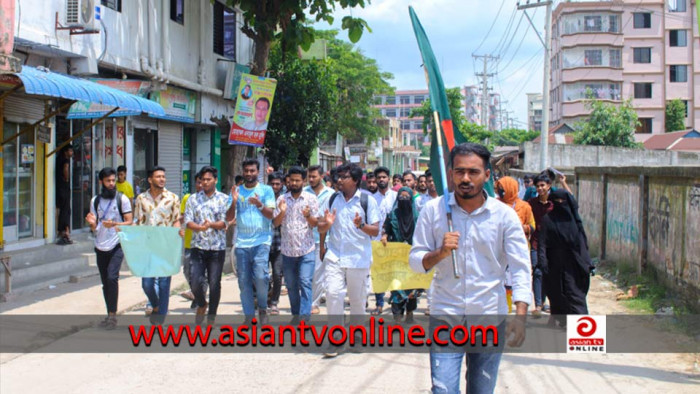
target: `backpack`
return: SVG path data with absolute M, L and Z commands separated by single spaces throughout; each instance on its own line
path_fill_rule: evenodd
M 115 199 L 117 203 L 117 206 L 120 217 L 122 221 L 124 220 L 123 216 L 122 207 L 122 193 L 118 191 L 116 193 Z M 98 224 L 100 220 L 98 208 L 101 197 L 99 193 L 94 200 L 93 205 L 97 220 Z
M 368 200 L 368 195 L 365 193 L 361 193 L 360 198 L 360 203 L 365 215 L 365 223 L 367 223 Z M 334 201 L 337 196 L 341 194 L 341 192 L 336 192 L 330 197 L 329 204 L 329 210 L 332 210 L 332 208 Z

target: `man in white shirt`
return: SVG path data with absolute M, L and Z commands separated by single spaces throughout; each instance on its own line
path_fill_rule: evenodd
M 391 210 L 396 199 L 397 192 L 391 189 L 389 185 L 391 175 L 388 168 L 380 166 L 374 170 L 374 175 L 377 185 L 377 190 L 373 195 L 377 203 L 379 210 L 379 231 L 377 236 L 372 240 L 380 241 L 382 237 L 382 229 L 387 215 Z M 379 315 L 382 313 L 385 302 L 383 293 L 375 293 L 375 303 L 376 307 L 372 314 L 375 315 Z
M 318 224 L 320 234 L 327 233 L 327 249 L 322 257 L 326 269 L 327 313 L 336 318 L 344 314 L 344 301 L 346 292 L 350 300 L 351 315 L 356 316 L 366 315 L 365 307 L 372 254 L 371 240 L 379 233 L 379 214 L 374 198 L 361 194 L 359 187 L 362 177 L 362 169 L 355 164 L 346 164 L 339 167 L 337 172 L 339 179 L 341 193 L 336 194 L 324 203 L 321 212 L 325 213 Z M 337 356 L 337 352 L 329 352 L 325 355 L 331 357 Z
M 516 317 L 508 326 L 506 335 L 513 334 L 510 346 L 520 346 L 525 338 L 525 319 L 531 296 L 531 278 L 528 245 L 516 212 L 485 193 L 484 186 L 490 175 L 488 168 L 490 152 L 479 144 L 466 143 L 455 146 L 449 156 L 454 193 L 429 201 L 421 213 L 416 226 L 409 262 L 414 271 L 424 273 L 435 270 L 431 311 L 431 319 L 471 315 L 507 315 L 507 304 L 504 284 L 506 267 L 510 266 L 513 282 L 513 300 L 516 307 Z M 489 393 L 494 391 L 501 352 L 488 353 L 467 353 L 467 392 Z M 430 351 L 433 392 L 458 392 L 462 357 L 463 353 L 448 353 L 437 351 Z M 448 232 L 445 197 L 449 202 L 452 212 L 454 231 Z M 459 278 L 455 277 L 450 254 L 456 250 Z
M 323 242 L 316 226 L 313 230 L 316 249 L 316 256 L 312 286 L 312 306 L 311 313 L 316 314 L 320 313 L 319 307 L 321 302 L 321 298 L 325 295 L 325 267 L 320 256 L 325 243 L 325 234 Z M 315 194 L 317 198 L 319 207 L 322 207 L 335 191 L 324 184 L 323 178 L 324 170 L 319 164 L 308 168 L 308 185 L 303 190 Z M 320 216 L 323 212 L 319 211 Z

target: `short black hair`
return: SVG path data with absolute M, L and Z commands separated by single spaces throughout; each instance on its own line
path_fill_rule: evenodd
M 236 184 L 242 181 L 244 181 L 244 179 L 242 175 L 236 175 L 234 179 L 234 181 Z
M 347 163 L 342 165 L 337 168 L 337 173 L 340 174 L 348 172 L 353 180 L 356 184 L 358 188 L 359 188 L 363 173 L 362 168 L 358 165 L 354 163 Z
M 544 182 L 548 184 L 551 184 L 551 179 L 545 174 L 539 174 L 534 178 L 533 182 L 535 185 L 540 182 Z
M 316 171 L 320 175 L 322 176 L 324 174 L 323 167 L 320 165 L 313 165 L 308 168 L 308 173 Z
M 323 178 L 324 182 L 327 182 L 332 181 L 332 177 L 331 179 L 330 175 L 325 175 Z
M 258 160 L 254 158 L 247 158 L 249 159 L 245 159 L 242 164 L 242 168 L 244 168 L 251 165 L 255 165 L 257 170 L 261 169 L 260 168 L 260 164 Z
M 427 176 L 425 174 L 421 174 L 423 175 L 418 176 L 418 180 L 422 179 L 420 178 L 425 178 L 427 182 Z
M 206 173 L 210 173 L 213 177 L 214 179 L 218 179 L 218 171 L 215 167 L 211 166 L 206 166 L 200 169 L 200 178 L 203 178 L 203 175 Z
M 479 156 L 483 160 L 484 168 L 487 169 L 490 161 L 491 154 L 488 149 L 484 146 L 480 144 L 472 143 L 467 142 L 457 145 L 451 150 L 450 155 L 450 168 L 453 168 L 455 157 L 461 155 L 468 155 L 473 154 Z
M 404 180 L 407 175 L 411 175 L 412 176 L 414 180 L 418 180 L 417 179 L 414 173 L 410 170 L 405 170 L 403 173 L 402 180 L 403 178 Z
M 366 176 L 366 180 L 375 179 L 376 179 L 376 175 L 372 172 L 368 172 Z
M 403 178 L 401 174 L 396 173 L 396 174 L 393 175 L 392 179 L 398 179 L 402 180 L 402 178 Z
M 114 168 L 110 167 L 106 167 L 101 170 L 100 171 L 98 175 L 100 181 L 101 181 L 105 178 L 114 175 L 116 177 L 117 173 Z
M 123 172 L 127 172 L 127 170 L 126 166 L 122 165 L 121 165 L 117 167 L 117 171 L 118 173 Z
M 386 167 L 382 166 L 378 166 L 374 171 L 374 175 L 377 176 L 381 173 L 385 173 L 387 176 L 387 177 L 391 176 L 390 170 Z
M 166 170 L 161 166 L 154 166 L 147 171 L 147 178 L 151 178 L 156 171 L 163 171 L 165 174 Z
M 274 180 L 281 180 L 283 176 L 282 172 L 276 171 L 268 175 L 268 183 L 270 183 Z
M 264 97 L 261 97 L 257 99 L 255 104 L 257 105 L 258 102 L 262 101 L 266 103 L 269 110 L 270 106 L 270 102 L 268 98 Z
M 303 167 L 294 165 L 296 166 L 294 166 L 290 167 L 287 173 L 287 177 L 288 176 L 295 174 L 299 174 L 301 175 L 303 180 L 307 179 L 306 178 L 307 172 Z
M 433 176 L 431 171 L 429 169 L 427 170 L 426 170 L 424 174 L 425 174 L 426 178 L 428 177 L 432 177 Z
M 331 180 L 333 183 L 337 183 L 338 181 L 338 173 L 340 166 L 336 166 L 338 167 L 335 167 L 330 170 L 330 176 Z
M 525 181 L 532 180 L 532 177 L 529 175 L 525 175 L 523 179 Z

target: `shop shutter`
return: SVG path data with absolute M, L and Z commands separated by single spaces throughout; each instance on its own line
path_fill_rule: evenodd
M 22 123 L 33 123 L 44 118 L 44 108 L 45 104 L 43 100 L 15 94 L 5 99 L 4 108 L 4 118 L 11 122 Z
M 165 168 L 166 172 L 166 188 L 178 196 L 182 196 L 182 160 L 183 156 L 182 149 L 182 124 L 163 120 L 158 122 L 158 151 L 157 164 Z

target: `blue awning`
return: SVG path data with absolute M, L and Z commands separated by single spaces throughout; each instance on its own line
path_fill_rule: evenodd
M 119 112 L 120 116 L 137 115 L 144 113 L 154 116 L 164 116 L 165 113 L 161 105 L 153 101 L 87 80 L 28 66 L 22 66 L 21 72 L 15 74 L 22 82 L 27 94 L 55 97 L 101 104 L 120 108 Z

